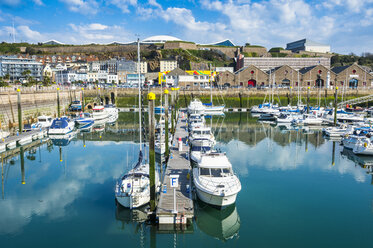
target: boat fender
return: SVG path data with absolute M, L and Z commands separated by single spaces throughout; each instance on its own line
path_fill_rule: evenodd
M 186 177 L 189 181 L 190 177 L 190 173 L 188 172 L 186 176 Z
M 365 141 L 364 145 L 365 149 L 367 147 L 367 143 Z

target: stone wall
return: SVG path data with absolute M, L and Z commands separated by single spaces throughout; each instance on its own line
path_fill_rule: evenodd
M 178 42 L 166 42 L 164 45 L 164 49 L 188 49 L 195 50 L 197 49 L 197 45 L 194 43 Z
M 242 52 L 249 53 L 256 53 L 259 57 L 263 56 L 267 54 L 267 49 L 264 47 L 242 47 L 241 50 Z

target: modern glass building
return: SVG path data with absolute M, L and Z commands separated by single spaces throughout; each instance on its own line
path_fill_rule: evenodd
M 42 70 L 43 68 L 42 63 L 38 62 L 33 59 L 23 58 L 19 58 L 12 56 L 0 56 L 0 76 L 2 77 L 6 77 L 4 76 L 9 75 L 10 80 L 19 80 L 24 79 L 27 77 L 22 73 L 28 70 L 31 72 L 28 76 L 32 77 L 37 80 L 40 81 L 42 80 Z

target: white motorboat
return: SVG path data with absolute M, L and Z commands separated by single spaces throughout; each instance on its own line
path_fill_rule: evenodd
M 290 123 L 294 120 L 296 120 L 302 118 L 302 115 L 297 114 L 285 113 L 281 113 L 278 117 L 277 115 L 276 122 L 279 123 Z
M 149 164 L 143 163 L 142 159 L 142 155 L 140 155 L 139 160 L 134 168 L 127 173 L 117 182 L 115 190 L 115 195 L 118 202 L 123 206 L 127 208 L 137 208 L 146 204 L 150 201 L 150 187 L 149 168 Z M 155 176 L 156 192 L 158 192 L 160 187 L 159 173 L 155 170 Z
M 204 127 L 205 121 L 206 120 L 202 117 L 201 119 L 195 119 L 189 120 L 188 125 L 189 130 L 192 130 L 196 128 L 200 128 Z
M 321 125 L 323 121 L 324 120 L 312 114 L 303 114 L 303 117 L 299 119 L 294 119 L 292 122 L 292 124 L 299 125 Z
M 211 131 L 211 128 L 209 127 L 196 127 L 191 130 L 189 137 L 189 141 L 193 144 L 194 140 L 209 140 L 214 144 L 216 143 L 215 138 Z
M 53 119 L 52 117 L 48 116 L 40 116 L 36 119 L 38 119 L 38 122 L 32 125 L 31 126 L 32 129 L 44 128 L 48 128 L 52 125 Z
M 49 129 L 48 131 L 48 135 L 62 134 L 63 135 L 67 134 L 73 131 L 74 130 L 75 122 L 73 121 L 67 117 L 60 117 L 62 118 L 57 118 L 53 120 L 52 124 Z
M 340 137 L 344 136 L 347 130 L 348 129 L 344 126 L 345 127 L 331 127 L 323 128 L 322 131 L 326 136 L 331 137 Z
M 188 107 L 188 113 L 191 114 L 195 114 L 204 115 L 205 111 L 205 107 L 202 102 L 198 99 L 193 99 L 195 100 L 191 101 Z
M 274 105 L 270 103 L 265 103 L 257 106 L 253 106 L 250 110 L 251 113 L 254 114 L 274 114 L 279 113 L 279 110 L 278 105 Z
M 342 141 L 342 143 L 344 147 L 344 148 L 352 150 L 359 141 L 359 139 L 361 139 L 365 137 L 365 136 L 352 135 L 348 135 L 344 137 L 343 136 L 341 143 Z
M 365 137 L 358 140 L 357 141 L 355 145 L 352 150 L 354 154 L 361 155 L 366 155 L 373 156 L 373 145 L 371 139 Z
M 97 120 L 101 120 L 105 119 L 109 117 L 109 115 L 107 111 L 105 111 L 105 107 L 103 106 L 96 106 L 92 109 L 93 113 L 92 111 L 92 116 L 95 121 Z
M 202 143 L 201 146 L 199 146 L 193 145 L 191 149 L 190 156 L 191 160 L 197 163 L 201 160 L 201 156 L 204 154 L 211 153 L 212 151 L 212 145 L 210 141 L 207 141 L 207 145 L 206 143 L 204 147 Z
M 94 117 L 93 119 L 92 114 L 88 113 L 81 113 L 79 118 L 75 119 L 75 121 L 78 125 L 83 126 L 90 125 L 88 124 L 93 124 L 94 122 Z
M 105 111 L 108 115 L 109 118 L 116 118 L 117 120 L 119 113 L 118 107 L 117 109 L 116 106 L 112 104 L 108 104 L 104 106 Z
M 196 188 L 197 195 L 202 201 L 215 206 L 224 207 L 235 203 L 238 192 L 241 190 L 241 184 L 237 176 L 233 173 L 232 166 L 225 154 L 221 153 L 211 153 L 202 155 L 196 166 L 193 170 L 193 181 Z

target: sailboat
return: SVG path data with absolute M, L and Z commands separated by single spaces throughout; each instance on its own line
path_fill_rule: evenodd
M 214 115 L 219 114 L 217 115 L 225 114 L 223 113 L 225 106 L 226 105 L 214 106 L 213 104 L 212 95 L 212 91 L 211 74 L 210 77 L 210 103 L 203 103 L 203 104 L 205 108 L 205 114 L 210 115 Z
M 149 203 L 150 199 L 150 180 L 149 171 L 150 165 L 143 160 L 142 134 L 141 113 L 141 94 L 140 67 L 140 51 L 139 38 L 138 40 L 138 75 L 139 111 L 139 136 L 140 140 L 139 144 L 140 148 L 138 160 L 136 164 L 133 169 L 123 175 L 120 179 L 116 184 L 115 191 L 115 196 L 118 203 L 124 207 L 132 209 L 133 208 L 137 208 Z M 159 175 L 157 171 L 155 171 L 155 177 L 156 191 L 159 191 L 160 185 Z

